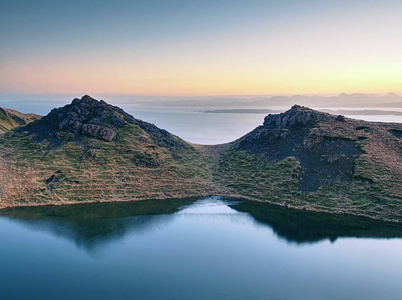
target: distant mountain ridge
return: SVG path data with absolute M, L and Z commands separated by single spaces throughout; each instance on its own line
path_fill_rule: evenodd
M 374 108 L 379 107 L 398 108 L 402 108 L 402 97 L 395 93 L 389 93 L 384 95 L 376 94 L 355 93 L 351 94 L 342 93 L 336 96 L 308 95 L 299 95 L 285 96 L 281 95 L 273 96 L 231 96 L 209 97 L 193 97 L 188 99 L 184 98 L 180 100 L 161 102 L 162 101 L 152 102 L 147 102 L 147 105 L 155 105 L 168 104 L 174 106 L 185 106 L 197 108 L 209 108 L 216 107 L 220 109 L 224 108 L 231 109 L 234 107 L 240 107 L 250 109 L 256 107 L 260 108 L 283 107 L 289 107 L 295 104 L 312 107 L 340 107 L 338 108 L 347 107 Z
M 227 144 L 208 146 L 191 144 L 170 133 L 151 124 L 135 118 L 116 106 L 85 96 L 61 108 L 55 109 L 41 119 L 6 133 L 0 136 L 0 207 L 93 202 L 127 201 L 147 199 L 162 199 L 217 195 L 242 198 L 305 210 L 362 216 L 389 221 L 402 222 L 402 124 L 367 122 L 321 112 L 297 105 L 282 114 L 271 114 L 265 117 L 264 124 L 237 140 Z
M 272 105 L 277 105 L 281 103 L 292 105 L 295 103 L 299 103 L 303 105 L 322 107 L 397 107 L 402 108 L 402 97 L 395 93 L 389 93 L 385 95 L 372 94 L 356 93 L 351 94 L 341 93 L 340 95 L 327 97 L 323 96 L 309 96 L 297 95 L 288 97 L 284 96 L 278 96 L 269 98 L 266 102 Z
M 369 109 L 371 110 L 365 109 L 352 109 L 348 110 L 344 109 L 336 109 L 338 110 L 330 109 L 321 109 L 321 111 L 333 114 L 356 115 L 361 115 L 365 116 L 370 115 L 389 115 L 402 116 L 402 111 L 383 110 Z M 265 109 L 216 109 L 214 110 L 210 110 L 198 111 L 196 112 L 211 113 L 236 114 L 265 114 L 278 113 L 283 112 L 279 110 Z

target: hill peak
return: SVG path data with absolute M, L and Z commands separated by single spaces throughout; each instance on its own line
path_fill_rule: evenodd
M 264 127 L 290 128 L 299 126 L 303 127 L 307 125 L 315 124 L 321 121 L 326 119 L 335 118 L 335 117 L 327 113 L 317 111 L 310 108 L 298 105 L 291 106 L 291 109 L 281 114 L 271 114 L 265 117 L 264 122 Z
M 98 100 L 88 95 L 85 95 L 80 98 L 77 98 L 73 99 L 72 104 L 86 103 L 96 103 L 105 102 L 102 100 Z
M 75 135 L 80 134 L 95 138 L 99 138 L 111 142 L 116 135 L 116 130 L 125 127 L 127 123 L 134 123 L 135 119 L 120 108 L 109 104 L 102 100 L 99 101 L 93 98 L 88 95 L 84 95 L 81 99 L 75 98 L 71 103 L 60 108 L 54 109 L 46 116 L 41 121 L 42 125 L 49 124 L 53 125 L 54 130 L 70 133 Z

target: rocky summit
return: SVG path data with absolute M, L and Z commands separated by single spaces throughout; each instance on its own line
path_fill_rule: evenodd
M 85 136 L 92 138 L 98 138 L 110 142 L 114 139 L 118 130 L 123 128 L 128 124 L 133 124 L 136 120 L 119 108 L 108 104 L 102 100 L 98 101 L 85 94 L 81 99 L 76 98 L 70 104 L 60 108 L 54 109 L 40 121 L 27 128 L 29 132 L 34 133 L 40 138 L 44 139 L 50 136 L 61 143 L 63 139 L 76 139 Z
M 251 199 L 269 202 L 295 208 L 316 211 L 325 211 L 340 214 L 364 215 L 368 217 L 402 221 L 402 124 L 369 122 L 347 118 L 340 115 L 332 115 L 296 105 L 284 113 L 266 116 L 263 125 L 221 149 L 216 169 L 216 180 L 236 194 Z
M 272 162 L 277 162 L 289 157 L 294 157 L 299 162 L 300 166 L 298 171 L 299 185 L 300 190 L 306 192 L 316 192 L 318 188 L 324 184 L 331 183 L 337 180 L 341 183 L 351 181 L 353 176 L 355 161 L 362 154 L 362 150 L 352 139 L 348 139 L 344 137 L 329 136 L 324 129 L 317 126 L 321 123 L 332 123 L 336 126 L 340 126 L 344 127 L 346 120 L 343 116 L 335 116 L 295 105 L 287 112 L 276 115 L 269 115 L 265 118 L 263 126 L 258 127 L 240 140 L 237 149 L 251 154 L 262 155 L 265 160 Z
M 151 124 L 135 118 L 126 113 L 122 109 L 94 99 L 88 96 L 78 99 L 74 99 L 71 104 L 51 111 L 47 116 L 28 125 L 6 133 L 0 137 L 0 206 L 60 204 L 83 202 L 122 201 L 147 199 L 180 198 L 196 195 L 207 195 L 209 187 L 208 163 L 199 149 L 166 131 Z
M 0 136 L 0 207 L 93 202 L 127 201 L 149 199 L 181 198 L 214 194 L 271 203 L 292 208 L 341 214 L 349 214 L 402 223 L 402 124 L 368 122 L 324 113 L 296 105 L 284 113 L 268 115 L 261 126 L 235 141 L 227 144 L 210 146 L 194 145 L 154 125 L 135 118 L 119 108 L 94 99 L 89 96 L 84 96 L 63 107 L 52 110 L 48 115 L 25 126 L 19 127 Z

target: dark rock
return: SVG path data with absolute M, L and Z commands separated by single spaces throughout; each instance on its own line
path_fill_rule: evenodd
M 346 121 L 344 116 L 343 115 L 339 115 L 334 119 L 337 121 L 341 122 L 345 122 Z
M 81 99 L 75 98 L 72 103 L 61 108 L 54 109 L 46 116 L 41 119 L 36 125 L 31 127 L 31 131 L 37 135 L 38 139 L 46 139 L 51 141 L 54 147 L 72 138 L 67 133 L 71 132 L 76 140 L 82 135 L 100 139 L 111 142 L 115 137 L 117 130 L 125 127 L 127 123 L 135 123 L 136 121 L 133 117 L 126 113 L 120 108 L 110 105 L 103 101 L 96 100 L 85 94 Z M 50 134 L 50 138 L 43 135 L 45 131 Z
M 171 134 L 167 131 L 149 123 L 136 119 L 120 108 L 109 104 L 102 100 L 99 101 L 85 94 L 81 99 L 75 98 L 72 103 L 63 107 L 57 109 L 53 109 L 49 114 L 25 130 L 36 136 L 36 141 L 49 143 L 49 149 L 56 148 L 68 142 L 75 142 L 82 145 L 84 136 L 94 139 L 103 140 L 109 142 L 113 141 L 117 136 L 119 131 L 129 125 L 136 125 L 146 132 L 146 136 L 139 139 L 145 143 L 152 144 L 165 148 L 171 151 L 174 159 L 181 160 L 180 150 L 186 149 L 192 151 L 193 148 L 187 143 Z M 145 159 L 139 158 L 140 165 L 154 166 L 158 163 L 144 163 Z M 88 148 L 95 148 L 99 146 L 92 146 L 88 144 Z
M 48 178 L 45 181 L 45 185 L 48 191 L 52 194 L 60 179 L 63 175 L 63 174 L 61 170 L 58 170 Z
M 102 139 L 106 141 L 112 141 L 115 136 L 116 136 L 116 132 L 109 128 L 103 126 L 92 124 L 84 124 L 82 127 L 82 131 L 83 133 L 92 137 L 97 137 Z
M 299 181 L 299 187 L 302 192 L 315 192 L 322 185 L 333 182 L 337 180 L 341 182 L 349 182 L 353 179 L 354 167 L 354 161 L 362 152 L 360 148 L 355 145 L 353 141 L 343 138 L 335 138 L 326 136 L 324 132 L 320 127 L 321 122 L 332 121 L 338 117 L 329 114 L 320 112 L 301 106 L 295 105 L 289 111 L 276 115 L 268 115 L 265 119 L 263 126 L 260 126 L 240 139 L 237 144 L 237 150 L 244 151 L 253 154 L 262 155 L 266 161 L 273 163 L 280 161 L 288 157 L 294 157 L 300 162 Z
M 357 129 L 355 130 L 366 130 L 370 128 L 366 126 L 359 126 L 355 128 Z
M 310 149 L 313 145 L 319 143 L 323 140 L 325 136 L 323 131 L 317 128 L 312 128 L 308 134 L 305 138 L 303 142 L 303 144 L 306 149 Z
M 151 139 L 150 141 L 147 137 L 143 136 L 139 136 L 138 138 L 141 142 L 149 144 L 151 143 Z
M 402 132 L 401 130 L 391 129 L 392 130 L 388 131 L 396 137 L 400 139 L 402 139 Z
M 315 111 L 311 109 L 297 105 L 294 105 L 291 109 L 284 113 L 278 114 L 271 114 L 265 117 L 264 121 L 263 126 L 269 128 L 279 128 L 277 129 L 286 128 L 303 127 L 313 125 L 318 123 L 323 120 L 330 119 L 332 116 L 328 114 Z
M 146 132 L 147 132 L 153 143 L 157 144 L 157 145 L 168 149 L 173 151 L 173 155 L 176 160 L 181 158 L 177 156 L 177 152 L 174 150 L 183 149 L 192 149 L 189 145 L 183 141 L 176 138 L 171 134 L 167 131 L 159 128 L 153 124 L 147 123 L 137 119 L 137 124 Z
M 163 157 L 156 152 L 138 152 L 140 153 L 135 153 L 133 157 L 133 162 L 134 162 L 136 166 L 144 168 L 158 168 L 162 163 L 163 165 L 164 161 Z

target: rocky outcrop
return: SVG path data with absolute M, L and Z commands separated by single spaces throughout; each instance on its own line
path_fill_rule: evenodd
M 77 98 L 73 100 L 71 104 L 64 107 L 52 110 L 47 116 L 43 118 L 43 122 L 47 122 L 53 124 L 59 131 L 67 131 L 76 134 L 82 134 L 93 138 L 97 138 L 111 142 L 116 135 L 116 130 L 123 128 L 128 123 L 134 123 L 135 119 L 131 116 L 119 108 L 108 104 L 105 102 L 96 100 L 87 95 L 79 99 Z
M 162 147 L 172 150 L 183 149 L 189 149 L 188 144 L 179 139 L 165 130 L 161 129 L 154 125 L 135 118 L 120 108 L 109 104 L 102 100 L 97 100 L 87 95 L 80 98 L 73 99 L 72 103 L 60 108 L 53 109 L 50 113 L 31 126 L 23 129 L 36 136 L 37 141 L 41 141 L 45 140 L 51 143 L 52 147 L 57 147 L 66 142 L 73 141 L 80 142 L 84 136 L 109 142 L 113 141 L 116 137 L 119 131 L 130 125 L 137 125 L 148 134 L 147 140 L 151 143 L 155 143 Z
M 82 126 L 82 132 L 88 136 L 100 138 L 106 141 L 112 141 L 115 136 L 116 136 L 116 132 L 109 128 L 102 126 L 94 124 L 85 124 L 83 125 Z
M 330 114 L 320 112 L 312 110 L 312 109 L 297 105 L 294 105 L 291 109 L 283 113 L 279 114 L 271 114 L 265 117 L 263 125 L 266 128 L 272 128 L 279 129 L 288 128 L 303 127 L 310 126 L 316 124 L 321 121 L 333 118 Z
M 302 192 L 315 192 L 318 188 L 324 184 L 330 184 L 337 180 L 342 183 L 352 181 L 354 172 L 354 162 L 362 153 L 361 149 L 351 140 L 343 137 L 339 138 L 330 136 L 320 127 L 320 123 L 325 122 L 346 122 L 345 118 L 324 113 L 300 106 L 294 105 L 291 109 L 283 113 L 275 115 L 269 115 L 264 119 L 264 124 L 242 138 L 236 146 L 237 150 L 246 151 L 251 154 L 262 155 L 268 162 L 277 162 L 289 157 L 294 157 L 300 162 L 300 169 L 297 175 L 299 182 L 299 187 Z
M 19 205 L 36 205 L 87 202 L 177 198 L 210 194 L 212 184 L 208 181 L 209 164 L 199 150 L 191 144 L 152 124 L 136 119 L 119 108 L 98 100 L 85 96 L 63 107 L 55 109 L 42 119 L 13 131 L 0 135 L 0 207 Z

